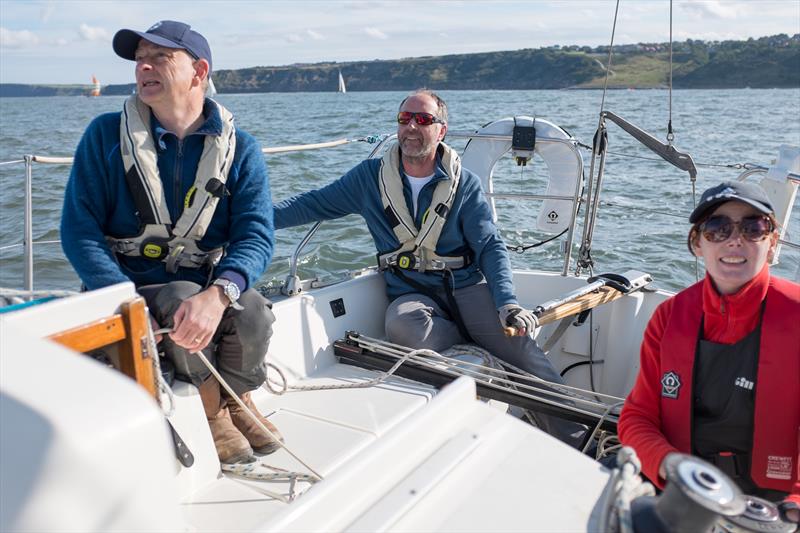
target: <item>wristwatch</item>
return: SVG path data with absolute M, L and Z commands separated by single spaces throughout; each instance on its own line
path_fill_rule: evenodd
M 239 287 L 233 282 L 227 279 L 220 278 L 214 281 L 211 285 L 216 285 L 222 287 L 224 296 L 230 301 L 230 307 L 237 310 L 244 310 L 243 306 L 238 303 L 238 300 L 241 294 Z

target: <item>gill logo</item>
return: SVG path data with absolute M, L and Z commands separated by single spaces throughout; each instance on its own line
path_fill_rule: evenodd
M 144 256 L 153 259 L 159 259 L 162 255 L 162 248 L 160 245 L 149 243 L 144 246 L 142 252 Z

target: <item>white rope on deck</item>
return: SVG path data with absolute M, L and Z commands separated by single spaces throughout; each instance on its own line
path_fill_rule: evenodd
M 198 357 L 229 395 L 260 429 L 268 435 L 293 458 L 308 470 L 311 474 L 293 472 L 259 462 L 230 465 L 220 463 L 223 471 L 251 479 L 266 481 L 290 481 L 289 499 L 279 494 L 268 492 L 270 496 L 287 503 L 294 498 L 294 488 L 297 481 L 306 481 L 314 483 L 324 478 L 283 443 L 273 432 L 269 430 L 238 396 L 201 351 L 191 352 Z M 162 328 L 151 332 L 151 337 L 153 344 L 155 335 L 171 333 L 171 328 Z M 255 470 L 258 465 L 273 471 L 275 474 L 266 474 Z M 152 329 L 148 325 L 148 330 Z
M 409 361 L 424 367 L 441 371 L 455 377 L 467 375 L 479 382 L 497 390 L 506 390 L 513 385 L 522 396 L 555 406 L 568 408 L 574 411 L 596 417 L 608 412 L 609 404 L 616 404 L 624 400 L 615 396 L 599 393 L 592 393 L 606 401 L 599 402 L 585 397 L 586 390 L 566 385 L 550 382 L 520 369 L 502 360 L 497 361 L 514 372 L 502 371 L 466 361 L 455 360 L 432 351 L 415 351 L 418 353 L 409 354 Z M 391 357 L 402 357 L 410 348 L 361 335 L 356 340 L 359 345 Z M 573 401 L 598 410 L 590 411 L 571 406 L 564 406 L 563 400 Z M 536 395 L 521 392 L 519 388 L 534 391 Z M 485 375 L 498 375 L 490 381 L 485 380 Z M 539 388 L 542 386 L 548 387 L 553 390 Z M 541 396 L 556 398 L 551 400 Z
M 320 474 L 293 452 L 271 431 L 267 428 L 239 397 L 222 377 L 201 351 L 196 351 L 192 353 L 198 356 L 203 363 L 228 393 L 230 396 L 258 427 L 272 438 L 277 443 L 293 458 L 311 472 L 318 482 L 324 478 Z

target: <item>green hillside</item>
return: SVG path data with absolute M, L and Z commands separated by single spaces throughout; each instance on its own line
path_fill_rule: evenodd
M 509 51 L 339 63 L 334 62 L 283 66 L 262 66 L 233 70 L 218 70 L 213 75 L 217 90 L 223 93 L 291 92 L 332 92 L 336 90 L 339 70 L 346 80 L 348 91 L 366 91 L 411 90 L 424 86 L 442 90 L 470 90 L 493 89 L 516 90 L 580 88 L 600 88 L 604 85 L 608 48 L 571 45 Z M 800 33 L 792 36 L 781 34 L 743 41 L 710 42 L 691 40 L 673 43 L 673 85 L 677 88 L 800 88 Z M 669 45 L 665 43 L 639 43 L 615 46 L 609 77 L 610 88 L 654 88 L 667 86 L 669 81 Z M 44 96 L 88 93 L 89 86 L 0 84 L 0 96 Z M 130 95 L 135 85 L 131 84 L 104 86 L 103 95 Z

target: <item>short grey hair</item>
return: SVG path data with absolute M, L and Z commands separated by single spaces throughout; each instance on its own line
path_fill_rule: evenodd
M 425 88 L 421 88 L 416 90 L 403 99 L 399 106 L 398 110 L 402 109 L 403 104 L 411 97 L 421 95 L 425 95 L 431 97 L 436 102 L 438 117 L 439 118 L 446 123 L 448 122 L 448 116 L 447 105 L 441 97 L 432 90 Z

